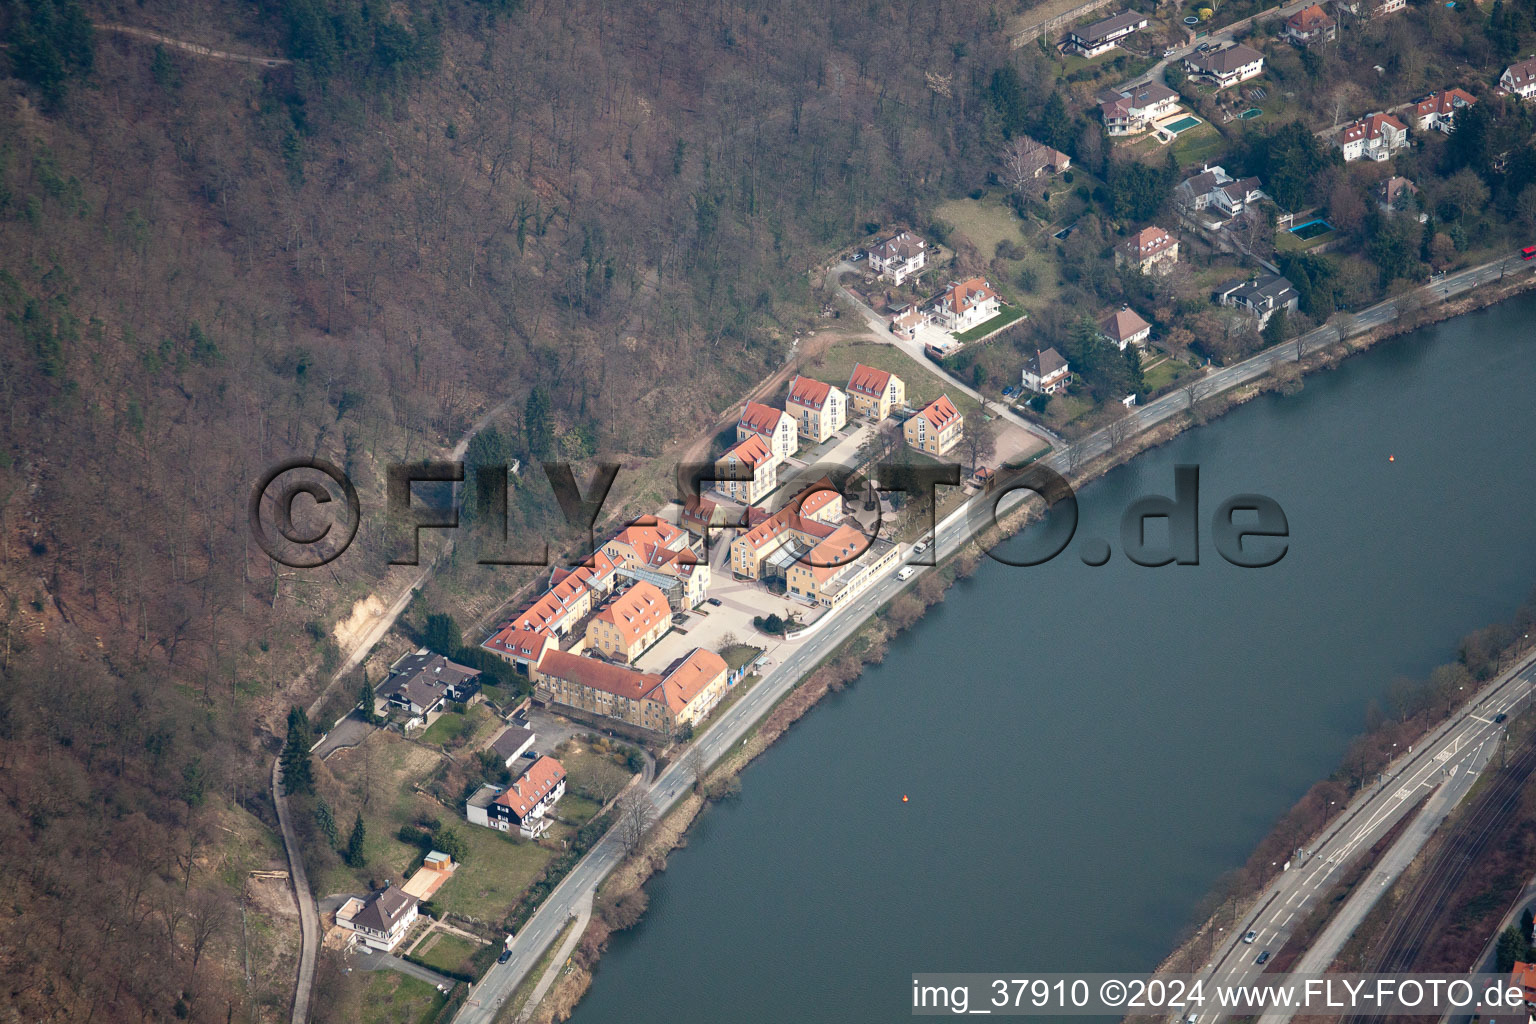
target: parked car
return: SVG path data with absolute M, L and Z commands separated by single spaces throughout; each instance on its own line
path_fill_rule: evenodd
M 1506 721 L 1508 716 L 1504 713 L 1495 714 L 1493 721 L 1496 723 L 1502 723 Z
M 1527 246 L 1522 249 L 1521 252 L 1523 260 L 1528 260 L 1536 259 L 1536 246 Z
M 1257 957 L 1254 964 L 1263 965 L 1270 959 L 1271 954 L 1269 950 L 1263 950 Z
M 850 258 L 850 262 L 857 262 L 866 258 L 867 254 L 865 251 L 861 250 L 855 252 Z
M 1242 942 L 1252 944 L 1256 939 L 1257 935 L 1256 931 L 1250 930 L 1244 936 Z
M 713 606 L 722 606 L 722 601 L 717 598 L 708 598 L 707 603 Z
M 510 960 L 512 953 L 510 949 L 505 949 L 499 956 L 497 962 L 500 964 L 505 964 Z
M 1164 59 L 1174 56 L 1178 48 L 1169 46 L 1163 53 Z
M 916 554 L 920 554 L 926 551 L 928 545 L 923 541 L 919 541 L 913 545 L 912 551 Z
M 897 580 L 904 581 L 909 579 L 915 574 L 916 568 L 909 565 L 901 568 L 897 574 Z

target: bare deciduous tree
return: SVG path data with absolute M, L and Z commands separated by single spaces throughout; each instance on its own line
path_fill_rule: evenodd
M 696 743 L 690 745 L 682 759 L 682 768 L 695 791 L 699 791 L 702 787 L 707 771 L 701 750 Z
M 629 792 L 620 802 L 617 824 L 617 833 L 627 855 L 634 855 L 645 843 L 655 826 L 657 819 L 655 806 L 647 793 L 637 789 Z
M 1045 161 L 1044 152 L 1048 147 L 1025 136 L 1015 136 L 1007 145 L 1000 156 L 1003 168 L 1002 180 L 1009 189 L 1016 192 L 1021 191 L 1034 180 Z

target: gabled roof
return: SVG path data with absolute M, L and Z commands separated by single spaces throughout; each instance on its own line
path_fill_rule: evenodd
M 1339 137 L 1340 143 L 1348 143 L 1366 139 L 1373 140 L 1380 139 L 1383 135 L 1385 127 L 1390 126 L 1401 132 L 1406 132 L 1406 127 L 1392 115 L 1384 113 L 1374 113 L 1367 117 L 1347 125 L 1341 131 Z
M 941 430 L 948 427 L 960 419 L 960 414 L 947 395 L 941 395 L 922 409 L 917 415 L 924 418 L 936 428 Z
M 848 391 L 876 398 L 883 397 L 893 374 L 859 363 L 853 369 L 849 380 Z
M 548 651 L 538 666 L 539 673 L 568 681 L 630 700 L 640 700 L 660 682 L 660 677 L 590 658 L 557 650 Z
M 744 429 L 760 435 L 772 436 L 776 431 L 782 419 L 787 413 L 758 402 L 747 402 L 738 422 L 738 429 Z
M 998 294 L 984 278 L 976 277 L 967 280 L 953 283 L 948 287 L 940 300 L 940 304 L 951 309 L 958 316 L 968 310 L 989 300 L 999 298 Z
M 1333 27 L 1335 23 L 1333 18 L 1327 14 L 1321 6 L 1316 3 L 1290 16 L 1287 20 L 1287 25 L 1294 31 L 1307 34 Z
M 494 803 L 508 808 L 516 819 L 521 821 L 567 776 L 560 761 L 548 756 L 541 756 L 510 786 L 495 798 Z
M 1121 13 L 1072 31 L 1072 35 L 1088 41 L 1101 40 L 1109 36 L 1146 23 L 1147 15 L 1128 10 Z
M 1536 55 L 1510 65 L 1501 77 L 1501 84 L 1505 78 L 1510 79 L 1510 86 L 1517 89 L 1531 86 L 1536 83 Z
M 798 493 L 776 512 L 756 524 L 738 539 L 754 548 L 760 548 L 789 529 L 819 539 L 830 535 L 834 528 L 810 517 L 830 502 L 841 500 L 828 477 L 824 477 Z
M 1100 329 L 1117 344 L 1123 343 L 1128 339 L 1142 332 L 1150 329 L 1150 325 L 1128 306 L 1109 314 L 1099 321 Z
M 1193 54 L 1186 58 L 1189 63 L 1209 73 L 1220 75 L 1230 74 L 1247 65 L 1263 60 L 1263 54 L 1243 44 L 1239 44 L 1228 48 L 1203 55 Z
M 482 646 L 494 651 L 505 653 L 513 657 L 534 663 L 538 662 L 549 645 L 555 642 L 553 636 L 546 631 L 520 628 L 513 626 L 507 626 L 488 639 Z
M 755 468 L 765 462 L 772 461 L 772 454 L 761 435 L 752 434 L 727 451 L 718 461 L 724 462 L 733 458 L 739 463 Z
M 1202 172 L 1187 179 L 1181 184 L 1195 195 L 1203 195 L 1233 180 L 1222 166 L 1205 166 Z
M 608 622 L 616 628 L 626 645 L 632 645 L 645 636 L 659 623 L 664 623 L 670 619 L 671 609 L 663 592 L 653 584 L 642 580 L 612 598 L 593 616 L 593 620 Z
M 1418 118 L 1434 115 L 1443 115 L 1452 114 L 1461 107 L 1473 105 L 1477 102 L 1476 98 L 1460 88 L 1454 87 L 1430 95 L 1417 103 L 1415 113 Z
M 791 380 L 786 401 L 817 410 L 823 408 L 833 389 L 831 385 L 809 377 L 798 375 Z

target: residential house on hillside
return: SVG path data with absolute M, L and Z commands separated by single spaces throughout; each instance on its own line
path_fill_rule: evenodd
M 1417 186 L 1407 178 L 1399 176 L 1392 176 L 1379 184 L 1375 191 L 1379 208 L 1386 212 L 1395 213 L 1413 210 L 1412 198 L 1419 192 Z M 1418 216 L 1420 223 L 1427 222 L 1427 214 L 1420 212 Z
M 1064 173 L 1070 168 L 1071 158 L 1066 154 L 1029 137 L 1018 137 L 1017 157 L 1019 161 L 1018 173 L 1025 178 L 1037 179 L 1045 175 L 1055 175 Z
M 1000 306 L 1000 296 L 985 279 L 977 277 L 950 284 L 934 304 L 935 319 L 948 330 L 955 333 L 960 333 L 986 322 L 998 314 Z
M 925 239 L 904 231 L 880 241 L 868 250 L 868 257 L 871 268 L 882 278 L 890 281 L 893 285 L 900 286 L 909 278 L 922 270 L 926 261 L 926 244 Z
M 1070 365 L 1053 346 L 1042 351 L 1038 350 L 1026 361 L 1022 373 L 1022 384 L 1024 388 L 1037 393 L 1050 395 L 1065 388 L 1070 378 Z
M 776 460 L 767 444 L 760 436 L 752 435 L 737 444 L 716 461 L 715 489 L 729 499 L 745 504 L 755 504 L 777 487 Z
M 1409 145 L 1407 129 L 1402 123 L 1390 114 L 1376 113 L 1347 125 L 1334 137 L 1333 144 L 1340 149 L 1344 160 L 1348 162 L 1364 158 L 1380 162 L 1386 160 Z
M 929 312 L 922 307 L 921 303 L 914 302 L 902 305 L 893 310 L 890 317 L 890 331 L 899 337 L 909 340 L 916 338 L 918 329 L 930 319 Z
M 1210 82 L 1220 91 L 1263 74 L 1263 54 L 1243 44 L 1238 44 L 1224 49 L 1203 54 L 1191 53 L 1184 58 L 1184 67 L 1187 73 Z
M 1280 33 L 1280 37 L 1296 46 L 1305 47 L 1335 39 L 1337 32 L 1337 23 L 1319 4 L 1312 4 L 1287 18 L 1285 24 Z
M 848 409 L 847 397 L 841 389 L 809 377 L 798 375 L 791 380 L 785 404 L 786 412 L 795 419 L 800 436 L 814 444 L 825 441 L 846 425 Z
M 406 713 L 414 721 L 441 709 L 445 703 L 467 701 L 480 689 L 481 672 L 422 649 L 400 659 L 392 667 L 390 676 L 376 689 L 377 696 L 386 700 L 389 705 Z
M 1115 249 L 1116 266 L 1130 265 L 1135 267 L 1145 274 L 1166 272 L 1178 261 L 1179 244 L 1177 239 L 1159 226 L 1153 225 L 1138 231 Z
M 917 450 L 936 457 L 947 453 L 963 439 L 964 425 L 963 418 L 947 395 L 942 395 L 907 420 L 903 427 L 903 432 L 906 443 Z
M 586 632 L 587 645 L 612 660 L 630 664 L 659 640 L 671 627 L 672 607 L 660 589 L 648 582 L 640 581 L 608 600 L 589 620 Z
M 1262 273 L 1252 280 L 1233 280 L 1217 288 L 1216 297 L 1221 305 L 1238 307 L 1245 309 L 1257 318 L 1261 329 L 1279 308 L 1294 313 L 1298 307 L 1299 297 L 1291 283 L 1286 278 L 1267 273 Z
M 776 463 L 780 463 L 798 451 L 799 439 L 797 424 L 791 414 L 754 401 L 746 403 L 737 425 L 737 441 L 743 441 L 754 435 L 759 436 L 767 443 Z
M 1179 95 L 1162 83 L 1149 83 L 1127 91 L 1111 90 L 1101 96 L 1099 111 L 1107 132 L 1112 136 L 1132 135 L 1146 131 L 1155 122 L 1171 114 L 1178 109 Z
M 1500 91 L 1527 100 L 1536 97 L 1536 55 L 1525 59 L 1509 66 L 1500 77 L 1498 85 Z
M 1127 305 L 1118 310 L 1110 313 L 1099 320 L 1099 328 L 1103 337 L 1123 352 L 1130 345 L 1144 346 L 1150 338 L 1151 326 Z
M 526 839 L 537 839 L 547 831 L 549 824 L 546 815 L 566 792 L 566 773 L 560 761 L 548 756 L 540 756 L 507 789 L 485 784 L 466 801 L 466 818 L 470 823 L 504 832 L 516 831 Z
M 1419 131 L 1436 130 L 1447 133 L 1452 130 L 1456 113 L 1461 109 L 1476 104 L 1476 98 L 1460 88 L 1454 87 L 1434 93 L 1417 103 L 1415 109 L 1415 126 Z
M 1148 17 L 1137 12 L 1129 10 L 1082 27 L 1069 30 L 1061 46 L 1064 51 L 1090 58 L 1111 50 L 1119 41 L 1148 25 Z
M 337 911 L 336 918 L 337 925 L 352 932 L 354 939 L 373 949 L 391 953 L 419 917 L 418 900 L 392 884 L 383 889 L 373 893 L 365 898 L 349 897 Z
M 699 648 L 665 675 L 643 672 L 559 651 L 550 652 L 536 670 L 535 698 L 543 703 L 560 705 L 669 736 L 688 725 L 696 725 L 721 698 L 729 668 L 718 654 Z
M 1174 207 L 1187 215 L 1203 210 L 1227 219 L 1236 217 L 1258 202 L 1268 198 L 1257 177 L 1234 179 L 1220 166 L 1207 166 L 1200 173 L 1182 182 L 1174 189 Z
M 862 364 L 856 364 L 852 371 L 846 391 L 850 402 L 852 414 L 876 421 L 882 420 L 891 414 L 892 409 L 901 407 L 905 402 L 905 388 L 903 380 L 895 374 Z

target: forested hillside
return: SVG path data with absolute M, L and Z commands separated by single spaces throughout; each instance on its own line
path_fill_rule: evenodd
M 0 390 L 0 876 L 8 895 L 0 914 L 5 1016 L 24 1021 L 271 1020 L 286 1014 L 296 930 L 250 896 L 245 877 L 277 856 L 267 776 L 287 707 L 314 697 L 335 619 L 380 579 L 387 553 L 373 533 L 327 570 L 282 572 L 249 541 L 244 512 L 251 483 L 278 459 L 316 453 L 345 466 L 376 507 L 385 463 L 439 453 L 497 401 L 549 409 L 534 431 L 507 428 L 513 455 L 643 460 L 693 432 L 782 359 L 788 340 L 814 318 L 806 272 L 876 224 L 922 219 L 927 200 L 981 183 L 1001 129 L 986 87 L 1008 56 L 998 12 L 982 0 L 720 3 L 297 0 L 96 4 L 67 0 L 6 0 L 0 14 Z

